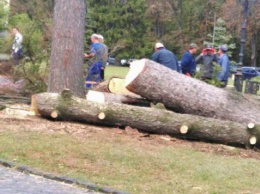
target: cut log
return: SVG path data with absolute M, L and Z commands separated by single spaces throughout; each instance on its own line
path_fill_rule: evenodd
M 157 63 L 147 59 L 135 60 L 130 66 L 130 70 L 126 77 L 126 88 L 130 91 L 140 95 L 152 101 L 164 103 L 163 104 L 168 108 L 177 112 L 198 115 L 243 123 L 253 123 L 260 124 L 260 108 L 259 103 L 247 99 L 242 94 L 229 91 L 213 86 L 201 81 L 184 75 L 163 66 Z
M 109 92 L 116 94 L 126 95 L 127 96 L 132 96 L 136 98 L 141 98 L 141 96 L 131 92 L 125 87 L 125 80 L 124 78 L 120 78 L 114 77 L 115 78 L 111 78 L 108 83 L 108 88 Z
M 105 114 L 106 113 L 102 112 L 98 114 L 98 118 L 101 120 L 105 119 Z
M 253 129 L 255 126 L 255 124 L 253 123 L 249 123 L 248 125 L 248 129 Z
M 99 84 L 94 86 L 93 89 L 94 91 L 105 92 L 109 92 L 108 87 L 108 85 L 109 81 L 105 81 L 100 83 Z
M 182 125 L 180 129 L 180 133 L 183 134 L 187 134 L 189 127 L 186 125 Z
M 86 99 L 93 102 L 103 103 L 106 102 L 111 102 L 127 104 L 142 106 L 150 107 L 150 101 L 141 98 L 137 98 L 129 96 L 125 96 L 123 95 L 110 93 L 102 92 L 95 91 L 89 90 L 86 96 Z
M 37 111 L 44 117 L 51 118 L 51 113 L 55 110 L 59 112 L 58 119 L 67 120 L 72 120 L 109 126 L 129 126 L 146 132 L 160 134 L 166 134 L 181 138 L 189 139 L 233 145 L 244 146 L 249 144 L 249 136 L 255 136 L 258 140 L 260 136 L 260 125 L 255 125 L 254 129 L 247 129 L 247 125 L 243 123 L 237 123 L 229 121 L 223 121 L 216 119 L 192 115 L 180 114 L 167 110 L 133 106 L 115 103 L 101 103 L 92 102 L 72 96 L 71 99 L 62 98 L 61 95 L 53 93 L 42 93 L 32 96 L 36 103 Z M 187 132 L 180 130 L 184 123 L 188 126 Z
M 59 114 L 57 110 L 55 110 L 51 112 L 51 117 L 55 119 L 58 118 Z
M 257 142 L 257 138 L 255 136 L 251 136 L 249 140 L 249 141 L 251 145 L 255 145 Z

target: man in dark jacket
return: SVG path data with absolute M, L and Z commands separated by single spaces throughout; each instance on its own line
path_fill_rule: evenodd
M 195 72 L 196 68 L 195 58 L 194 58 L 193 54 L 195 54 L 198 48 L 198 47 L 195 43 L 191 43 L 189 46 L 189 49 L 183 54 L 181 64 L 182 69 L 182 73 L 188 76 L 193 76 L 194 72 Z
M 202 52 L 195 60 L 196 64 L 201 63 L 203 66 L 203 70 L 202 79 L 212 79 L 214 71 L 213 66 L 213 61 L 217 63 L 218 61 L 218 60 L 215 49 L 210 45 L 207 45 L 202 51 Z
M 156 43 L 154 49 L 155 49 L 155 53 L 152 56 L 152 60 L 165 66 L 169 68 L 178 72 L 180 72 L 180 68 L 179 68 L 177 59 L 175 55 L 170 51 L 166 49 L 162 43 Z

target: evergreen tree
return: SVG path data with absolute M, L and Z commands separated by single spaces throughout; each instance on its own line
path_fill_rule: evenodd
M 108 45 L 110 54 L 115 56 L 122 57 L 126 57 L 135 56 L 135 58 L 138 58 L 146 56 L 150 56 L 153 47 L 151 41 L 148 41 L 147 33 L 149 29 L 148 21 L 145 15 L 147 8 L 145 4 L 144 0 L 130 0 L 126 1 L 116 0 L 90 0 L 89 3 L 90 10 L 92 11 L 92 19 L 94 27 L 93 31 L 97 33 L 102 34 L 105 38 L 105 43 Z
M 8 14 L 9 6 L 7 0 L 1 0 L 0 5 L 0 32 L 1 32 L 6 29 L 8 22 Z
M 208 44 L 213 45 L 214 48 L 218 48 L 221 45 L 226 44 L 228 48 L 228 50 L 227 54 L 231 57 L 232 55 L 232 51 L 236 48 L 236 44 L 230 42 L 233 42 L 233 36 L 229 33 L 228 33 L 226 28 L 225 26 L 225 22 L 223 19 L 219 18 L 215 27 L 215 31 L 214 35 L 212 34 L 208 34 L 208 37 L 210 41 L 204 41 L 204 44 Z M 214 38 L 214 43 L 213 41 Z
M 92 20 L 93 14 L 93 9 L 90 9 L 89 2 L 88 0 L 86 3 L 86 10 L 85 25 L 85 35 L 86 43 L 85 47 L 89 48 L 90 42 L 90 38 L 91 36 L 94 32 L 94 24 L 95 26 L 93 19 Z

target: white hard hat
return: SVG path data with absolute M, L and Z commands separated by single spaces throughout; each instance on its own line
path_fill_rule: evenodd
M 163 48 L 165 46 L 161 43 L 159 42 L 155 44 L 155 48 L 159 49 L 157 48 Z
M 99 39 L 104 40 L 104 37 L 103 36 L 99 34 L 98 37 Z

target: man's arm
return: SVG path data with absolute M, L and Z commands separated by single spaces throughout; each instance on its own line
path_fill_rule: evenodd
M 93 58 L 95 55 L 95 53 L 92 53 L 88 54 L 84 53 L 84 58 Z
M 202 60 L 203 54 L 201 54 L 195 58 L 195 63 L 201 62 Z
M 219 58 L 218 58 L 217 54 L 214 54 L 214 56 L 213 61 L 217 63 L 218 63 Z
M 93 58 L 96 54 L 97 53 L 95 45 L 92 44 L 90 50 L 90 54 L 88 54 L 84 53 L 84 58 Z

